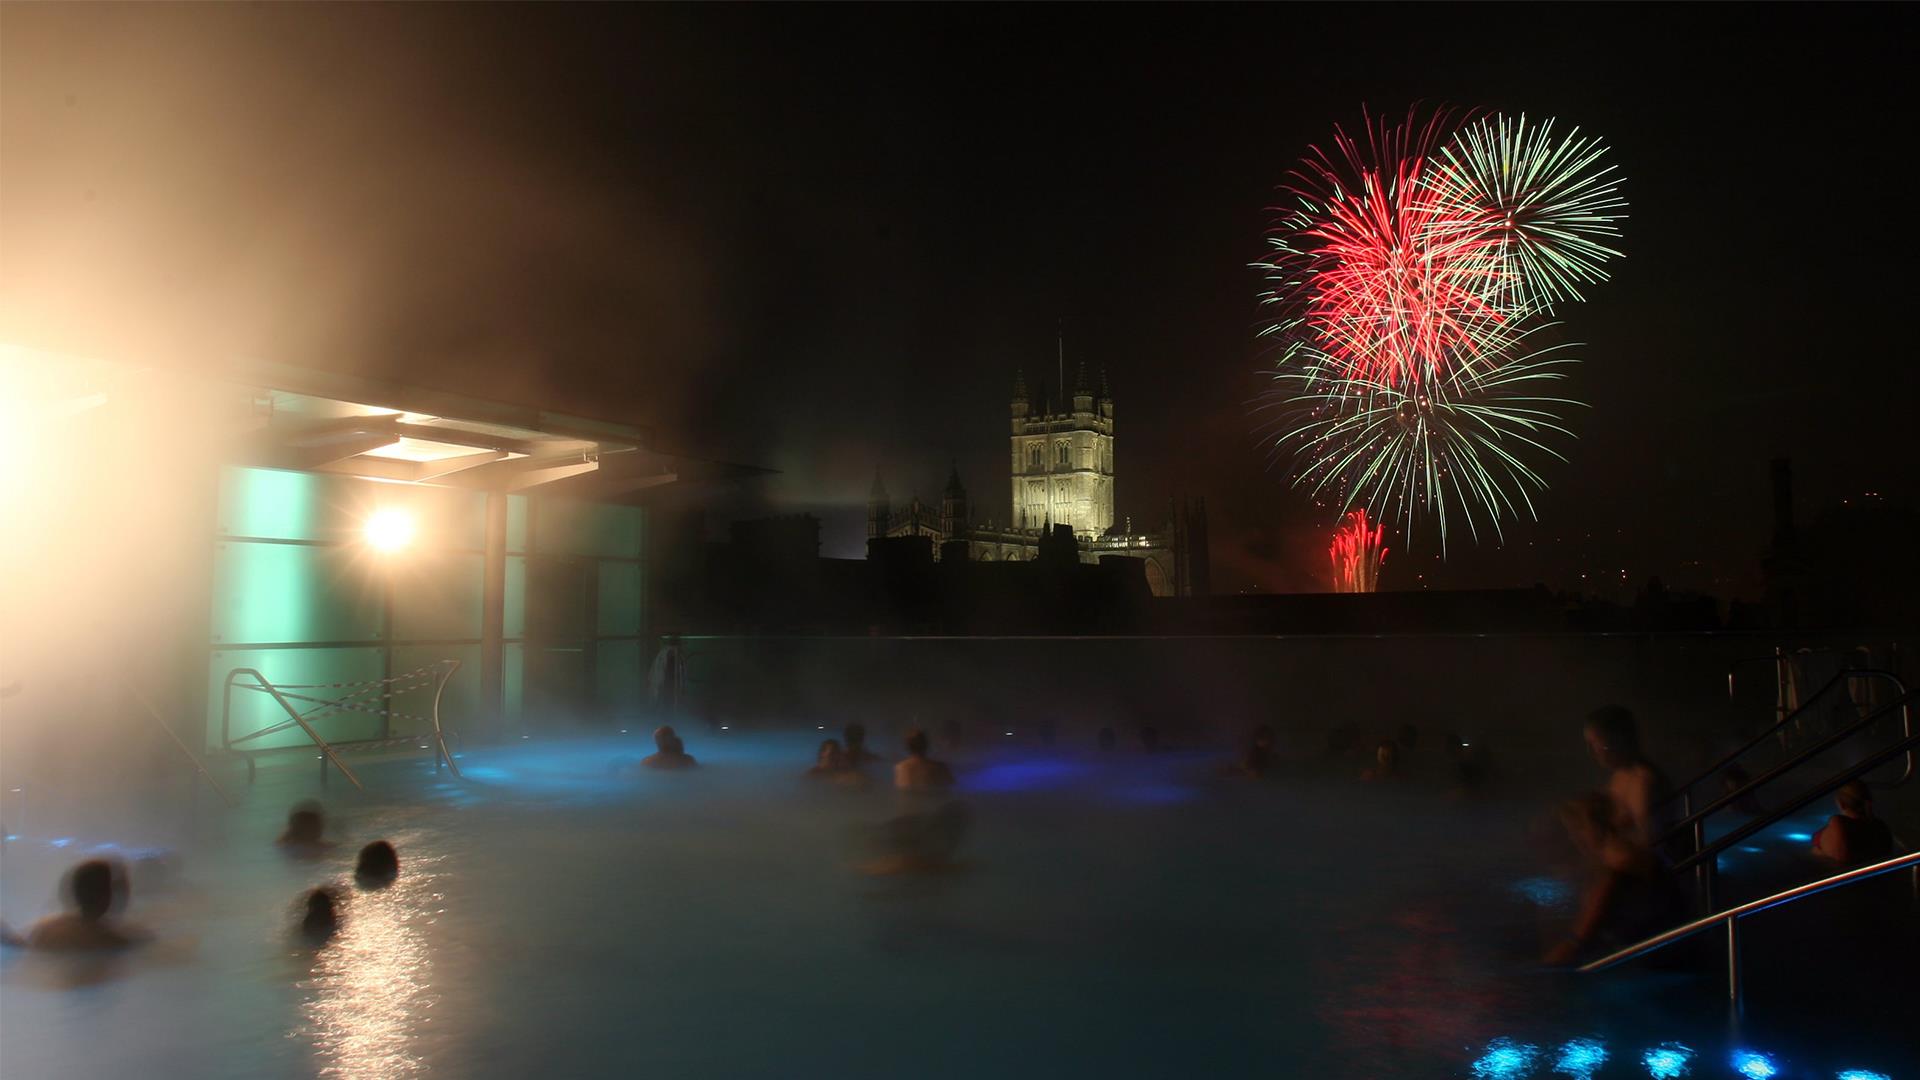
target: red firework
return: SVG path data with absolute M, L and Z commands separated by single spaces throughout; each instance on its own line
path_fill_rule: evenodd
M 1335 534 L 1329 549 L 1336 592 L 1367 593 L 1377 591 L 1379 574 L 1388 550 L 1383 544 L 1383 525 L 1370 525 L 1365 510 L 1356 510 L 1348 513 Z
M 1458 221 L 1460 201 L 1443 198 L 1433 176 L 1434 150 L 1446 131 L 1444 112 L 1420 125 L 1412 112 L 1400 125 L 1369 121 L 1365 146 L 1336 128 L 1332 154 L 1316 146 L 1286 188 L 1302 202 L 1295 228 L 1276 259 L 1307 285 L 1296 293 L 1297 315 L 1316 339 L 1319 350 L 1340 378 L 1412 394 L 1447 378 L 1457 368 L 1497 348 L 1508 337 L 1510 313 L 1495 303 L 1507 267 L 1496 239 L 1476 222 Z

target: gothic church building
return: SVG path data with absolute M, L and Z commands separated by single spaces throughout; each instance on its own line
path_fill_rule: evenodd
M 1067 411 L 1035 410 L 1023 377 L 1017 376 L 1011 406 L 1010 474 L 1011 502 L 1007 528 L 975 521 L 957 468 L 950 476 L 936 512 L 916 496 L 896 511 L 877 471 L 868 506 L 868 539 L 921 536 L 931 539 L 937 558 L 963 557 L 980 562 L 1036 559 L 1041 536 L 1060 526 L 1070 528 L 1078 544 L 1081 562 L 1095 563 L 1108 556 L 1140 559 L 1154 596 L 1206 595 L 1209 577 L 1204 499 L 1193 499 L 1169 506 L 1167 519 L 1157 531 L 1134 533 L 1129 519 L 1115 520 L 1115 409 L 1103 374 L 1097 394 L 1081 366 Z

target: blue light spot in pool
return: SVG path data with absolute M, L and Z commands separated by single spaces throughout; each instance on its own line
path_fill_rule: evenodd
M 1850 1069 L 1839 1072 L 1836 1076 L 1836 1080 L 1892 1080 L 1888 1074 L 1869 1070 Z
M 1743 852 L 1755 854 L 1760 854 L 1764 853 L 1762 848 L 1754 846 L 1742 846 L 1737 849 Z
M 1810 842 L 1812 839 L 1812 834 L 1804 832 L 1790 832 L 1783 834 L 1786 840 L 1797 842 Z
M 1517 1043 L 1502 1036 L 1489 1043 L 1484 1054 L 1471 1065 L 1472 1075 L 1480 1080 L 1515 1080 L 1526 1075 L 1532 1068 L 1538 1056 L 1538 1048 L 1531 1044 Z
M 969 776 L 963 786 L 967 790 L 986 792 L 1008 792 L 1045 790 L 1058 787 L 1088 771 L 1088 767 L 1074 762 L 1041 760 L 1013 762 L 991 765 Z
M 1566 904 L 1571 896 L 1570 886 L 1560 879 L 1549 877 L 1534 877 L 1515 882 L 1510 888 L 1513 893 L 1525 900 L 1543 908 L 1554 908 Z
M 52 847 L 59 848 L 64 848 L 73 843 L 73 837 L 63 837 L 50 840 L 49 842 Z
M 1735 1071 L 1748 1080 L 1767 1080 L 1778 1075 L 1779 1069 L 1770 1056 L 1756 1051 L 1746 1050 L 1736 1050 L 1731 1057 L 1731 1064 Z
M 1162 805 L 1187 801 L 1194 797 L 1194 789 L 1174 784 L 1148 784 L 1134 786 L 1120 789 L 1116 796 L 1121 800 L 1127 802 L 1154 805 Z
M 1560 1048 L 1559 1055 L 1553 1067 L 1553 1072 L 1566 1074 L 1581 1080 L 1588 1080 L 1597 1069 L 1608 1060 L 1608 1053 L 1600 1041 L 1588 1038 L 1569 1040 Z
M 498 767 L 471 765 L 463 767 L 463 774 L 469 779 L 492 782 L 504 782 L 511 779 L 511 773 L 507 770 Z
M 1689 1048 L 1681 1044 L 1669 1042 L 1647 1051 L 1643 1056 L 1643 1062 L 1653 1080 L 1672 1080 L 1687 1075 L 1694 1052 Z

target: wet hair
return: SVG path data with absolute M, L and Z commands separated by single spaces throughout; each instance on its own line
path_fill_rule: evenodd
M 847 725 L 843 730 L 843 735 L 845 746 L 850 749 L 860 748 L 864 743 L 867 733 L 863 724 L 856 722 Z
M 385 883 L 397 878 L 399 867 L 397 854 L 391 843 L 385 840 L 376 840 L 363 847 L 359 853 L 354 876 L 362 882 Z
M 662 725 L 653 732 L 653 738 L 658 750 L 664 753 L 670 753 L 679 751 L 682 745 L 677 734 L 670 725 Z
M 821 743 L 816 755 L 816 765 L 826 762 L 829 758 L 843 762 L 844 758 L 841 743 L 837 740 L 829 738 Z
M 1638 751 L 1639 735 L 1637 722 L 1631 710 L 1618 704 L 1609 704 L 1593 711 L 1587 718 L 1585 727 L 1600 736 L 1603 743 L 1610 750 L 1617 753 Z
M 286 843 L 316 843 L 321 840 L 324 829 L 324 815 L 319 803 L 308 800 L 298 804 L 290 811 L 282 841 Z
M 108 914 L 113 904 L 115 889 L 115 873 L 112 864 L 104 860 L 95 859 L 82 862 L 71 871 L 68 886 L 73 901 L 81 916 L 88 920 L 99 920 Z
M 914 756 L 924 756 L 928 753 L 930 744 L 928 737 L 924 731 L 918 728 L 914 728 L 907 733 L 905 740 L 905 746 L 908 753 Z
M 309 937 L 323 938 L 332 934 L 338 927 L 338 914 L 336 902 L 332 894 L 327 889 L 315 888 L 306 895 L 305 914 L 302 921 L 302 929 Z
M 1836 802 L 1843 811 L 1852 814 L 1863 814 L 1870 809 L 1872 802 L 1871 792 L 1864 782 L 1856 779 L 1841 786 L 1835 793 Z

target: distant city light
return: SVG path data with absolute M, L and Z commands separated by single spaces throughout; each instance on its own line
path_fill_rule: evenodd
M 1643 1062 L 1653 1080 L 1676 1080 L 1687 1075 L 1694 1052 L 1684 1045 L 1669 1042 L 1649 1050 L 1643 1055 Z
M 363 534 L 366 541 L 377 550 L 388 552 L 396 551 L 411 544 L 415 533 L 415 524 L 410 514 L 396 508 L 383 508 L 373 513 L 363 525 Z

